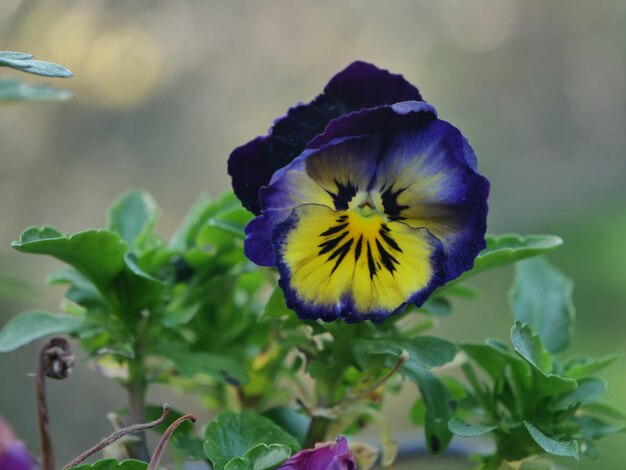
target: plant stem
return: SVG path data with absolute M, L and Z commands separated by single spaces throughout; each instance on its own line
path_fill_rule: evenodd
M 48 377 L 60 380 L 66 378 L 69 374 L 74 364 L 74 359 L 68 342 L 62 338 L 53 338 L 42 347 L 40 352 L 36 379 L 38 419 L 42 459 L 42 470 L 54 470 L 54 458 L 52 445 L 49 428 L 49 424 L 48 411 L 45 394 L 45 378 Z
M 196 415 L 190 414 L 186 414 L 175 421 L 170 425 L 162 436 L 157 446 L 151 459 L 147 470 L 156 470 L 160 461 L 161 457 L 169 439 L 175 430 L 182 424 L 186 421 L 191 421 L 195 423 L 197 419 Z
M 36 379 L 37 397 L 37 405 L 40 441 L 42 458 L 42 470 L 54 470 L 54 461 L 53 450 L 49 430 L 49 426 L 48 411 L 45 396 L 45 379 L 46 359 L 47 351 L 50 347 L 50 341 L 42 348 L 39 359 L 38 371 Z
M 128 381 L 127 385 L 128 399 L 128 414 L 129 422 L 134 423 L 141 423 L 145 422 L 145 412 L 147 383 L 145 371 L 144 358 L 144 340 L 148 317 L 142 314 L 137 329 L 137 334 L 134 344 L 134 357 L 128 361 Z M 127 446 L 129 457 L 147 462 L 151 459 L 147 446 L 145 431 L 137 433 L 138 441 L 128 443 Z
M 170 412 L 170 406 L 164 403 L 161 417 L 151 422 L 134 424 L 115 432 L 96 445 L 79 455 L 66 465 L 63 470 L 67 470 L 70 468 L 79 464 L 90 456 L 100 451 L 119 439 L 130 433 L 135 433 L 158 426 L 164 423 L 168 417 Z
M 314 416 L 311 421 L 307 435 L 304 444 L 304 448 L 313 448 L 317 442 L 324 442 L 326 439 L 326 433 L 328 428 L 331 423 L 331 420 L 325 417 L 319 416 Z

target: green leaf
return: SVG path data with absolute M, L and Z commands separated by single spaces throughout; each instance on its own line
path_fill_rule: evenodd
M 543 345 L 540 338 L 532 329 L 529 325 L 516 321 L 511 332 L 511 340 L 515 350 L 526 362 L 532 366 L 534 390 L 537 397 L 542 396 L 555 396 L 575 389 L 577 385 L 576 381 L 570 378 L 562 377 L 552 373 L 552 358 L 550 354 Z
M 108 215 L 108 229 L 118 233 L 122 239 L 126 241 L 132 249 L 139 249 L 143 248 L 145 243 L 152 231 L 160 215 L 160 210 L 156 202 L 150 194 L 141 190 L 131 190 L 119 197 L 110 208 Z
M 563 441 L 558 440 L 548 437 L 544 433 L 527 421 L 523 421 L 525 426 L 533 440 L 545 451 L 553 455 L 572 457 L 578 460 L 579 458 L 579 453 L 578 444 L 575 440 Z
M 283 291 L 280 287 L 276 287 L 272 293 L 267 303 L 263 314 L 265 317 L 276 318 L 281 318 L 287 316 L 291 317 L 295 313 L 287 307 L 286 302 Z
M 23 101 L 60 101 L 65 100 L 71 97 L 71 92 L 65 89 L 54 88 L 44 84 L 29 85 L 21 82 L 19 79 L 8 78 L 6 79 L 0 79 L 0 102 Z
M 183 375 L 189 377 L 193 377 L 198 374 L 205 374 L 218 379 L 222 381 L 231 382 L 235 381 L 240 384 L 244 384 L 248 382 L 248 377 L 247 372 L 241 362 L 229 357 L 205 352 L 194 352 L 171 348 L 164 344 L 155 351 L 156 353 L 171 360 L 178 371 Z
M 440 366 L 452 361 L 458 351 L 458 347 L 453 343 L 439 338 L 426 336 L 419 336 L 414 338 L 355 340 L 353 351 L 357 361 L 362 368 L 367 368 L 367 359 L 372 356 L 379 355 L 389 355 L 398 359 L 405 351 L 409 356 L 406 364 L 412 363 L 429 368 Z
M 611 425 L 605 422 L 595 418 L 587 416 L 580 416 L 575 419 L 581 427 L 581 433 L 584 438 L 596 440 L 612 434 L 622 432 L 626 430 L 626 426 L 622 425 Z
M 626 420 L 626 413 L 610 404 L 603 401 L 599 401 L 594 403 L 589 404 L 584 407 L 585 412 L 615 419 Z
M 67 78 L 73 76 L 73 73 L 61 65 L 45 61 L 33 60 L 31 55 L 19 52 L 4 51 L 0 51 L 0 67 L 8 67 L 25 72 L 48 77 L 59 78 Z
M 430 452 L 434 454 L 439 454 L 445 451 L 452 438 L 452 434 L 448 428 L 448 422 L 453 418 L 453 414 L 451 406 L 451 397 L 445 385 L 434 375 L 426 369 L 415 363 L 406 363 L 402 369 L 403 373 L 418 386 L 425 405 L 425 425 L 426 443 Z
M 542 256 L 520 262 L 515 264 L 515 279 L 509 295 L 514 318 L 528 324 L 537 332 L 543 343 L 550 352 L 557 353 L 565 350 L 569 343 L 572 331 L 574 316 L 574 307 L 572 298 L 573 286 L 573 281 L 564 275 Z
M 106 230 L 89 230 L 77 233 L 68 237 L 63 235 L 53 227 L 45 226 L 41 228 L 33 227 L 27 229 L 22 233 L 19 241 L 13 241 L 12 246 L 19 251 L 29 253 L 50 255 L 74 267 L 102 291 L 107 293 L 109 285 L 124 267 L 124 257 L 127 247 L 117 234 Z
M 234 208 L 241 207 L 241 204 L 232 191 L 224 193 L 219 199 L 214 201 L 208 195 L 203 194 L 194 205 L 173 237 L 170 243 L 172 247 L 182 250 L 187 249 L 193 246 L 199 231 L 206 223 L 210 218 L 223 211 Z
M 291 449 L 285 445 L 275 444 L 268 445 L 261 443 L 252 448 L 245 453 L 243 457 L 235 457 L 226 464 L 225 470 L 271 470 L 275 468 L 287 459 L 291 454 Z
M 453 434 L 464 437 L 473 437 L 483 435 L 488 433 L 492 431 L 497 428 L 497 426 L 479 425 L 475 424 L 471 424 L 465 421 L 455 417 L 451 419 L 448 423 L 448 428 Z
M 467 353 L 479 366 L 485 370 L 494 381 L 501 377 L 507 366 L 511 368 L 515 381 L 520 389 L 519 391 L 529 388 L 532 380 L 532 373 L 529 364 L 517 356 L 497 347 L 492 343 L 487 344 L 464 344 L 460 345 L 461 349 Z
M 73 470 L 145 470 L 148 466 L 148 464 L 142 461 L 130 459 L 122 461 L 118 461 L 114 459 L 104 459 L 95 462 L 92 464 L 86 464 L 72 467 Z
M 260 444 L 279 444 L 287 447 L 294 451 L 299 450 L 300 446 L 296 438 L 287 433 L 266 417 L 249 411 L 244 411 L 239 414 L 231 411 L 226 411 L 219 414 L 207 427 L 205 433 L 206 440 L 204 446 L 206 455 L 213 464 L 215 470 L 223 470 L 228 462 L 237 457 L 243 458 L 249 450 Z
M 11 351 L 46 336 L 63 333 L 72 333 L 78 330 L 83 322 L 82 318 L 60 313 L 55 314 L 42 311 L 26 311 L 17 315 L 7 322 L 0 332 L 0 353 Z
M 112 306 L 112 313 L 135 314 L 141 309 L 150 308 L 160 301 L 160 295 L 164 288 L 164 284 L 144 272 L 137 264 L 135 257 L 127 253 L 127 245 L 118 234 L 107 230 L 88 230 L 64 237 L 57 229 L 47 226 L 40 228 L 32 227 L 25 230 L 18 241 L 13 241 L 12 246 L 21 252 L 50 255 L 72 266 L 94 285 L 102 295 Z
M 521 236 L 517 234 L 505 234 L 497 236 L 488 234 L 485 238 L 486 242 L 486 248 L 474 259 L 474 267 L 469 271 L 465 273 L 455 280 L 454 285 L 477 274 L 527 258 L 539 255 L 562 245 L 563 241 L 559 237 L 551 235 L 533 235 Z
M 534 332 L 530 326 L 519 321 L 516 321 L 511 331 L 511 342 L 516 352 L 529 363 L 541 371 L 545 374 L 551 373 L 553 365 L 552 361 L 552 357 L 543 344 L 538 334 Z
M 429 315 L 434 316 L 447 316 L 452 314 L 452 306 L 449 300 L 445 297 L 437 297 L 428 300 L 424 303 L 420 309 L 426 311 Z
M 557 400 L 551 407 L 558 410 L 563 410 L 575 406 L 582 406 L 596 402 L 606 393 L 607 385 L 604 380 L 595 378 L 580 380 L 577 388 L 560 396 Z
M 303 444 L 305 440 L 310 424 L 311 418 L 301 413 L 294 408 L 285 406 L 281 406 L 279 407 L 275 407 L 263 412 L 263 415 L 269 418 L 287 432 L 296 437 L 301 444 Z
M 619 354 L 612 354 L 598 358 L 593 358 L 586 355 L 578 355 L 570 358 L 566 363 L 564 367 L 564 375 L 571 378 L 577 379 L 588 376 L 600 370 L 613 362 L 622 356 Z
M 27 53 L 8 51 L 0 51 L 0 59 L 19 60 L 23 60 L 32 59 L 33 55 Z

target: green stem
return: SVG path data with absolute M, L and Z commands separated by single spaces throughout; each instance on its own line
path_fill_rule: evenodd
M 326 433 L 330 424 L 331 424 L 331 420 L 327 418 L 319 416 L 316 416 L 312 418 L 306 438 L 305 437 L 304 448 L 313 448 L 317 442 L 324 442 L 326 439 Z
M 147 315 L 143 315 L 138 325 L 134 346 L 134 357 L 128 361 L 128 383 L 127 383 L 129 419 L 129 423 L 141 423 L 145 422 L 146 395 L 147 384 L 144 361 L 144 345 L 145 333 L 147 325 Z M 148 462 L 151 458 L 147 447 L 146 436 L 144 431 L 137 434 L 139 441 L 129 442 L 127 446 L 130 457 L 136 459 Z

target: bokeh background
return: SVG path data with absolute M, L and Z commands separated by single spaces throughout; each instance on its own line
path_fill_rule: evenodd
M 0 109 L 0 325 L 23 308 L 58 309 L 62 290 L 43 286 L 46 274 L 59 265 L 52 260 L 15 253 L 8 246 L 27 225 L 51 223 L 66 233 L 104 225 L 106 206 L 121 192 L 132 187 L 144 187 L 156 197 L 164 212 L 158 229 L 169 236 L 201 191 L 216 195 L 230 186 L 225 163 L 231 149 L 262 133 L 294 103 L 312 100 L 334 73 L 358 58 L 405 75 L 438 110 L 441 117 L 457 125 L 471 141 L 483 172 L 491 181 L 489 232 L 555 233 L 567 242 L 550 258 L 576 282 L 577 334 L 570 350 L 595 355 L 626 351 L 626 8 L 624 0 L 554 0 L 547 2 L 516 0 L 312 0 L 176 0 L 125 1 L 101 0 L 2 0 L 0 11 L 0 49 L 24 51 L 71 68 L 76 77 L 53 84 L 71 89 L 75 97 L 64 103 L 10 105 Z M 111 430 L 104 413 L 125 404 L 122 391 L 81 363 L 69 381 L 49 384 L 53 427 L 59 463 L 70 459 Z M 507 308 L 507 293 L 513 274 L 508 268 L 477 279 L 482 295 L 478 301 L 457 303 L 454 316 L 441 319 L 436 334 L 458 340 L 481 341 L 488 336 L 507 339 L 511 320 Z M 33 372 L 38 344 L 0 357 L 0 411 L 33 448 L 37 449 Z M 600 444 L 601 462 L 563 462 L 570 468 L 624 468 L 626 436 L 611 436 Z M 610 400 L 626 409 L 626 362 L 622 359 L 606 370 Z M 389 409 L 399 436 L 414 433 L 406 416 L 410 397 L 399 407 Z M 198 408 L 191 397 L 167 397 L 178 408 Z M 29 83 L 52 81 L 21 75 Z M 2 68 L 1 75 L 18 75 Z M 165 392 L 155 390 L 156 402 Z

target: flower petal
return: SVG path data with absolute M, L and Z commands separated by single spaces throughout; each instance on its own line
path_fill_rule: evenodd
M 399 311 L 408 300 L 420 305 L 440 282 L 441 246 L 438 240 L 424 228 L 413 228 L 401 222 L 390 222 L 381 214 L 363 215 L 355 211 L 337 211 L 322 205 L 309 204 L 297 207 L 287 220 L 274 228 L 273 243 L 281 276 L 279 283 L 285 292 L 288 306 L 296 311 L 300 317 L 330 321 L 340 317 L 349 322 L 367 320 L 380 321 Z
M 453 279 L 472 267 L 474 258 L 485 246 L 484 234 L 486 230 L 488 181 L 476 172 L 475 166 L 476 158 L 469 144 L 457 129 L 445 121 L 435 120 L 420 129 L 399 133 L 394 136 L 378 166 L 375 187 L 382 196 L 385 213 L 392 218 L 416 228 L 424 227 L 442 242 L 446 256 L 445 269 L 445 281 Z
M 295 454 L 279 467 L 277 470 L 356 470 L 356 463 L 353 455 L 349 453 L 347 439 L 344 437 L 339 437 L 336 443 L 331 442 L 317 445 L 314 449 L 305 449 Z
M 337 209 L 346 209 L 349 202 L 358 191 L 366 189 L 372 182 L 375 172 L 377 156 L 379 151 L 378 138 L 373 136 L 339 139 L 319 149 L 306 151 L 284 168 L 275 173 L 269 186 L 262 188 L 260 195 L 264 213 L 253 220 L 246 228 L 245 253 L 253 262 L 265 266 L 273 266 L 275 257 L 271 242 L 271 235 L 274 225 L 283 222 L 295 207 L 308 203 L 318 204 Z
M 228 170 L 233 180 L 233 189 L 245 207 L 258 215 L 261 209 L 258 198 L 258 192 L 261 187 L 267 185 L 275 171 L 285 166 L 303 151 L 310 140 L 325 129 L 329 121 L 344 114 L 367 108 L 409 100 L 420 101 L 421 97 L 418 90 L 400 75 L 392 74 L 371 64 L 358 61 L 353 63 L 333 77 L 325 88 L 323 93 L 308 104 L 301 104 L 289 110 L 286 116 L 277 120 L 267 136 L 259 137 L 236 149 L 231 154 L 228 164 Z
M 382 148 L 386 149 L 378 165 L 375 188 L 383 195 L 385 210 L 413 227 L 424 227 L 441 240 L 447 258 L 442 283 L 451 280 L 472 267 L 475 256 L 485 247 L 484 234 L 486 230 L 487 202 L 489 183 L 485 178 L 478 174 L 476 157 L 468 142 L 455 127 L 444 121 L 437 119 L 434 108 L 424 102 L 405 102 L 364 110 L 341 117 L 331 122 L 323 134 L 319 135 L 308 144 L 312 147 L 323 145 L 330 141 L 353 135 L 373 134 L 379 136 Z

